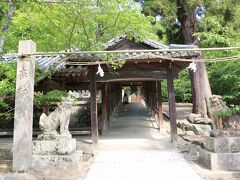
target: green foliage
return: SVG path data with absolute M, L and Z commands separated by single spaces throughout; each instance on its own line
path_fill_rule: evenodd
M 188 76 L 188 72 L 186 69 L 179 74 L 179 78 L 177 79 L 175 79 L 174 84 L 175 96 L 176 102 L 191 102 L 192 100 L 191 86 L 189 77 Z M 163 101 L 168 101 L 167 84 L 167 83 L 165 80 L 162 84 L 162 93 Z
M 208 69 L 209 69 L 209 76 L 213 93 L 216 94 L 222 95 L 224 97 L 228 104 L 240 104 L 240 69 L 237 67 L 240 67 L 240 61 L 232 61 L 230 62 L 221 62 L 213 64 L 210 65 Z
M 231 46 L 230 38 L 229 37 L 230 29 L 227 27 L 223 27 L 219 21 L 218 22 L 218 17 L 214 16 L 210 16 L 212 17 L 207 17 L 203 19 L 199 22 L 201 32 L 195 33 L 196 36 L 200 37 L 201 41 L 200 42 L 202 46 L 207 47 L 222 47 Z
M 129 86 L 125 86 L 121 88 L 123 89 L 125 93 L 130 94 L 131 94 L 131 87 Z
M 182 42 L 182 38 L 180 33 L 180 29 L 178 25 L 176 24 L 177 14 L 176 16 L 177 8 L 176 1 L 172 0 L 161 0 L 163 1 L 155 0 L 145 0 L 144 4 L 143 5 L 143 13 L 147 16 L 152 16 L 156 17 L 156 21 L 153 22 L 153 27 L 154 31 L 158 36 L 160 41 L 164 42 L 168 44 L 173 43 L 180 43 Z
M 240 36 L 239 31 L 235 31 L 240 28 L 240 23 L 238 22 L 240 14 L 239 10 L 240 6 L 240 1 L 239 3 L 229 0 L 220 2 L 213 2 L 207 6 L 213 10 L 206 12 L 207 17 L 202 19 L 199 23 L 199 32 L 194 35 L 201 37 L 200 46 L 205 47 L 218 47 L 239 46 Z M 213 94 L 218 94 L 224 97 L 228 105 L 232 104 L 239 105 L 240 103 L 240 72 L 239 68 L 240 64 L 239 58 L 235 61 L 219 62 L 210 64 L 206 67 L 208 67 L 209 78 Z M 216 58 L 223 57 L 240 56 L 240 51 L 212 51 L 204 53 L 204 58 Z
M 14 63 L 6 64 L 0 63 L 0 97 L 2 97 L 10 94 L 15 92 L 16 70 L 16 64 Z
M 37 106 L 48 105 L 52 104 L 56 104 L 56 103 L 61 101 L 63 97 L 67 97 L 68 95 L 69 94 L 65 91 L 55 90 L 51 91 L 50 91 L 45 94 L 44 94 L 40 92 L 36 92 L 34 96 L 34 104 Z
M 0 128 L 3 127 L 8 127 L 8 125 L 10 125 L 14 115 L 13 114 L 14 98 L 15 86 L 16 64 L 14 63 L 8 64 L 4 64 L 0 63 Z
M 229 117 L 235 114 L 240 112 L 240 106 L 235 106 L 231 107 L 225 111 L 219 112 L 216 114 L 218 117 Z
M 110 60 L 111 64 L 111 68 L 112 66 L 113 70 L 116 70 L 122 67 L 126 61 L 124 60 L 118 60 L 116 61 Z
M 13 125 L 14 111 L 14 100 L 15 96 L 16 80 L 16 64 L 13 60 L 13 63 L 6 63 L 0 62 L 0 128 L 12 127 Z M 40 96 L 38 93 L 36 96 L 36 100 L 35 98 L 36 105 L 41 105 L 41 103 L 47 103 L 57 101 L 63 96 L 65 95 L 65 92 L 61 92 L 56 91 L 52 92 L 51 92 L 45 96 L 45 95 Z M 35 83 L 38 82 L 44 78 L 50 76 L 51 72 L 41 72 L 37 65 L 36 69 L 35 78 Z
M 179 75 L 179 78 L 174 81 L 175 93 L 176 102 L 191 102 L 192 100 L 191 85 L 187 70 L 182 71 Z
M 136 36 L 143 38 L 155 38 L 155 34 L 151 32 L 151 25 L 152 17 L 145 17 L 141 12 L 138 4 L 128 0 L 121 0 L 117 1 L 113 0 L 108 1 L 104 0 L 97 4 L 91 0 L 84 0 L 79 3 L 38 3 L 34 2 L 30 3 L 25 3 L 17 10 L 13 19 L 10 31 L 7 38 L 6 49 L 8 51 L 15 51 L 19 40 L 28 39 L 32 39 L 37 43 L 39 51 L 55 51 L 64 50 L 70 48 L 79 48 L 82 50 L 101 50 L 106 42 L 112 38 L 126 33 L 130 38 Z
M 219 1 L 207 0 L 187 0 L 184 5 L 185 15 L 188 16 L 188 13 L 193 11 L 197 12 L 197 8 L 201 5 L 204 9 L 204 17 L 198 20 L 198 32 L 193 35 L 200 37 L 200 47 L 218 47 L 239 46 L 240 39 L 240 35 L 239 31 L 240 27 L 240 1 L 232 0 L 223 0 Z M 222 62 L 210 64 L 207 65 L 211 87 L 213 94 L 218 94 L 224 97 L 228 104 L 233 104 L 240 105 L 239 95 L 240 91 L 239 86 L 240 78 L 239 69 L 240 65 L 239 61 Z M 143 7 L 143 12 L 145 15 L 160 16 L 160 21 L 156 21 L 154 26 L 156 26 L 155 33 L 162 39 L 167 37 L 164 42 L 175 43 L 183 43 L 180 30 L 181 26 L 176 23 L 177 4 L 178 0 L 164 0 L 160 1 L 156 0 L 145 0 Z M 180 79 L 175 80 L 175 92 L 177 101 L 191 101 L 190 86 L 188 79 L 187 73 L 180 74 Z M 221 57 L 236 56 L 240 55 L 239 51 L 211 51 L 209 52 L 204 52 L 204 58 L 213 58 L 213 59 Z M 164 82 L 163 87 L 163 94 L 164 98 L 167 98 L 166 84 Z

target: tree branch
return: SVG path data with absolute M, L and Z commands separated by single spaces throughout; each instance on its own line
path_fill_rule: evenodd
M 69 47 L 70 49 L 71 47 L 71 43 L 73 35 L 74 30 L 76 26 L 78 18 L 80 17 L 76 16 L 75 21 L 74 19 L 73 25 L 71 29 L 68 41 Z
M 0 38 L 0 52 L 2 52 L 4 48 L 6 37 L 8 31 L 11 23 L 12 18 L 16 9 L 15 4 L 11 1 L 13 0 L 9 0 L 8 3 L 9 8 L 8 10 L 5 24 L 2 29 L 2 36 Z
M 85 22 L 83 17 L 81 13 L 82 12 L 77 11 L 77 14 L 75 13 L 73 9 L 69 6 L 67 6 L 64 4 L 63 4 L 65 7 L 67 9 L 76 16 L 79 16 L 83 26 L 83 30 L 87 39 L 88 43 L 88 46 L 91 47 L 91 44 L 90 39 L 87 32 L 85 25 Z

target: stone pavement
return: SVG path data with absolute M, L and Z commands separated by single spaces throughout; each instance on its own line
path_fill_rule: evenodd
M 88 180 L 144 180 L 148 179 L 151 180 L 157 179 L 166 180 L 201 180 L 200 176 L 193 170 L 174 146 L 170 142 L 170 135 L 161 135 L 158 131 L 155 122 L 147 117 L 148 112 L 140 103 L 131 103 L 121 108 L 114 119 L 111 123 L 109 129 L 100 139 L 97 152 L 95 155 L 94 161 L 89 170 L 85 179 Z

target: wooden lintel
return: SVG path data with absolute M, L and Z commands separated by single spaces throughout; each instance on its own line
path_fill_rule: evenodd
M 140 81 L 149 80 L 147 81 L 154 80 L 160 80 L 168 78 L 166 72 L 162 71 L 151 71 L 145 72 L 135 71 L 129 72 L 131 71 L 119 71 L 116 73 L 106 73 L 105 72 L 104 77 L 97 77 L 97 81 L 99 82 L 116 81 L 129 81 L 133 80 L 136 81 Z

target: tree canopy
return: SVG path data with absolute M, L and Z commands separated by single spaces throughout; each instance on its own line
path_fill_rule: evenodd
M 134 35 L 143 38 L 155 38 L 155 36 L 151 29 L 151 25 L 152 17 L 145 17 L 141 12 L 141 7 L 138 3 L 134 3 L 128 0 L 121 0 L 117 1 L 113 0 L 95 2 L 90 0 L 85 0 L 78 3 L 60 3 L 41 3 L 39 2 L 23 3 L 17 9 L 11 23 L 5 47 L 5 51 L 15 51 L 19 40 L 28 39 L 34 40 L 38 45 L 38 51 L 57 51 L 72 48 L 78 48 L 82 50 L 102 50 L 104 43 L 114 37 L 126 34 L 130 37 Z
M 145 0 L 143 4 L 143 13 L 147 16 L 153 16 L 157 19 L 154 24 L 158 36 L 161 38 L 165 37 L 168 43 L 184 43 L 183 36 L 181 32 L 181 23 L 177 15 L 179 7 L 179 3 L 184 3 L 184 9 L 186 13 L 185 15 L 188 16 L 192 14 L 196 16 L 197 24 L 196 31 L 193 35 L 201 40 L 194 39 L 200 47 L 220 47 L 239 46 L 240 42 L 240 35 L 239 31 L 240 25 L 240 2 L 235 0 L 223 0 L 219 1 L 207 0 L 190 0 L 186 1 L 182 0 Z M 208 71 L 212 92 L 224 96 L 229 103 L 240 104 L 239 92 L 240 72 L 239 70 L 240 64 L 239 58 L 235 61 L 223 62 L 218 62 L 210 64 L 207 64 Z M 209 52 L 204 52 L 204 58 L 213 58 L 238 56 L 240 55 L 239 51 L 211 51 Z M 181 82 L 177 88 L 181 87 L 190 89 L 190 85 L 186 85 L 187 80 L 186 73 L 183 73 Z

